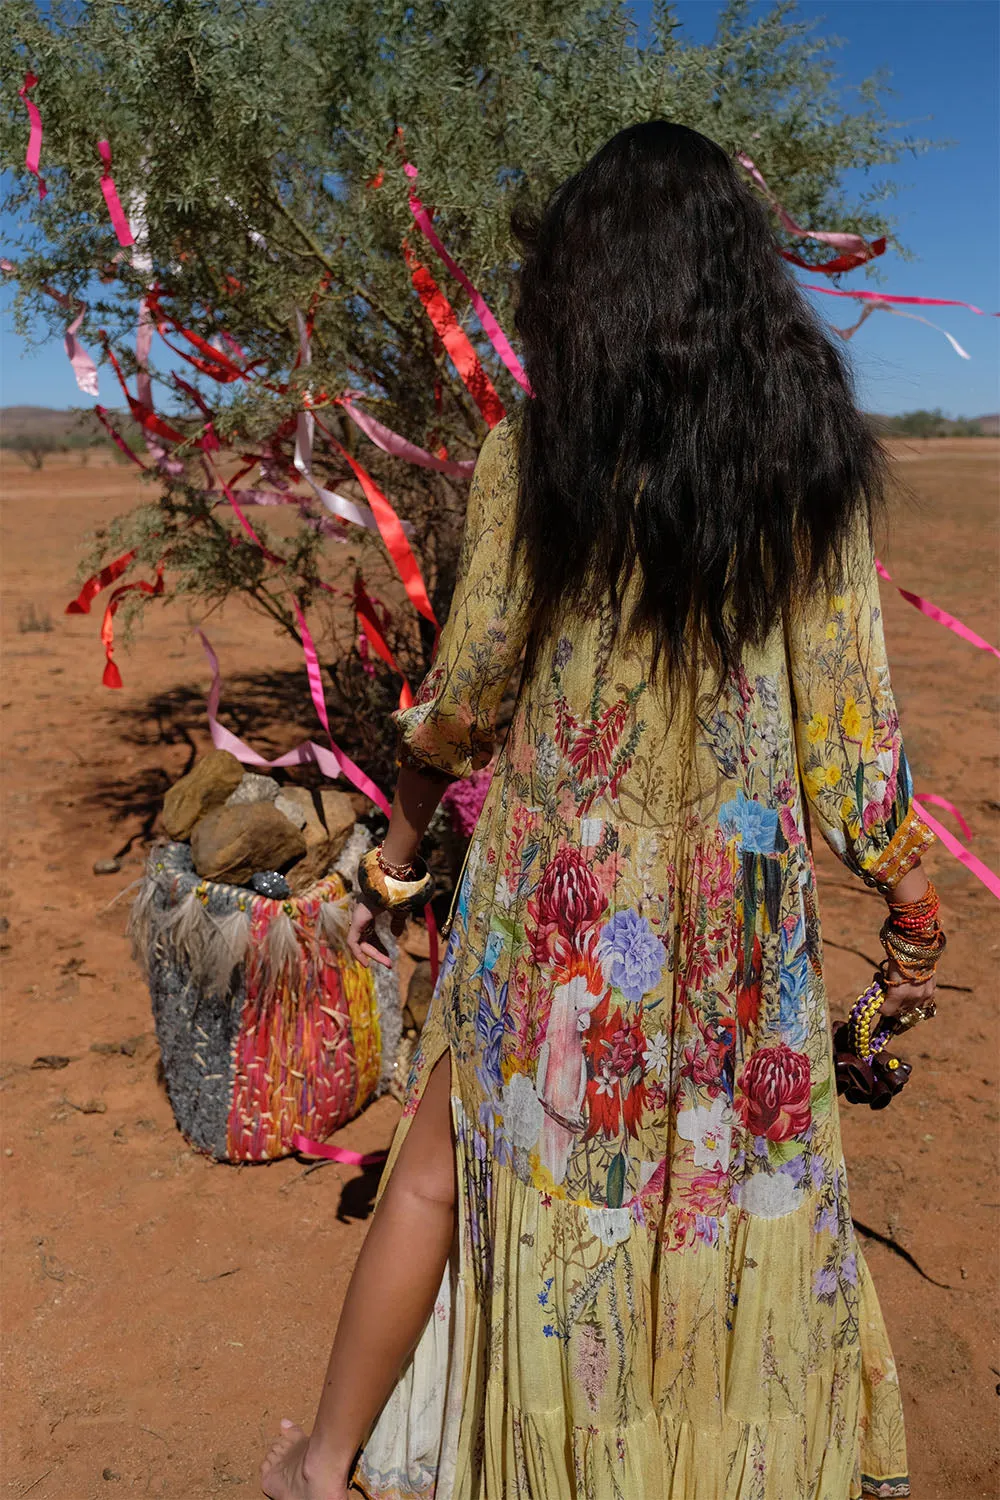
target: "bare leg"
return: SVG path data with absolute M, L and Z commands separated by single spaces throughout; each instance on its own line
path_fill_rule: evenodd
M 262 1487 L 271 1500 L 345 1500 L 353 1460 L 430 1317 L 454 1240 L 456 1197 L 455 1155 L 450 1118 L 450 1056 L 446 1053 L 434 1068 L 365 1241 L 344 1302 L 312 1434 L 286 1421 L 261 1467 Z

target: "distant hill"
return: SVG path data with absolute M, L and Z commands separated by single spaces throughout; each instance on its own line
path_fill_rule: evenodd
M 103 436 L 103 429 L 91 410 L 61 410 L 36 406 L 9 406 L 0 409 L 0 446 L 10 446 L 9 440 L 13 438 L 49 438 L 56 442 L 84 436 Z
M 91 410 L 64 410 L 25 405 L 0 408 L 0 447 L 27 453 L 30 448 L 41 454 L 96 445 L 110 440 Z M 1000 436 L 1000 414 L 994 413 L 970 419 L 949 419 L 939 410 L 911 412 L 895 416 L 872 414 L 870 419 L 881 436 L 935 437 L 940 436 Z M 120 432 L 134 445 L 140 435 L 128 412 L 110 411 L 109 415 Z
M 894 416 L 870 414 L 870 420 L 881 436 L 908 436 L 920 438 L 962 436 L 1000 436 L 1000 414 L 990 414 L 972 418 L 946 418 L 940 409 L 928 410 L 918 410 Z

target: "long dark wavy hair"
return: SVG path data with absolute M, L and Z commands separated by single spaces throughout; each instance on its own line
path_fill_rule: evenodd
M 795 596 L 835 572 L 852 527 L 872 524 L 882 496 L 883 456 L 877 440 L 855 405 L 845 364 L 780 259 L 764 208 L 721 147 L 691 128 L 657 120 L 622 130 L 554 193 L 539 217 L 515 214 L 513 230 L 522 247 L 517 325 L 533 394 L 521 412 L 518 548 L 532 579 L 535 644 L 569 602 L 610 596 L 621 629 L 653 635 L 652 674 L 665 661 L 671 679 L 696 660 L 712 664 L 721 683 L 749 645 L 763 643 Z M 624 589 L 633 574 L 639 583 L 634 609 L 622 620 Z

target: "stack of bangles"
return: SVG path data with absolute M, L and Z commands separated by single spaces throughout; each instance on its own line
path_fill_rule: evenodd
M 424 861 L 419 858 L 412 863 L 404 866 L 392 864 L 384 859 L 381 844 L 363 856 L 358 866 L 358 885 L 365 904 L 374 910 L 405 914 L 415 914 L 425 907 L 432 893 L 433 881 Z
M 880 932 L 880 937 L 889 959 L 894 963 L 906 982 L 921 983 L 932 977 L 936 969 L 938 959 L 946 944 L 946 939 L 938 921 L 940 902 L 933 884 L 929 883 L 924 896 L 915 902 L 892 906 Z
M 902 983 L 921 984 L 934 975 L 938 958 L 946 946 L 946 939 L 938 921 L 940 902 L 933 884 L 929 884 L 923 897 L 912 903 L 893 905 L 879 934 L 888 958 L 903 976 L 902 980 L 889 981 L 882 970 L 876 973 L 870 986 L 858 999 L 852 1008 L 847 1025 L 850 1050 L 860 1059 L 869 1061 L 883 1050 L 890 1038 L 935 1015 L 936 1007 L 932 1000 L 912 1005 L 897 1015 L 884 1019 L 873 1033 L 872 1025 L 885 1000 L 886 991 Z M 899 1066 L 899 1059 L 889 1058 L 887 1066 Z

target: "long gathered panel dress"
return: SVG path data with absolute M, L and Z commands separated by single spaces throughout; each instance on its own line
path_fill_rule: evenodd
M 649 643 L 617 636 L 605 603 L 569 613 L 523 682 L 459 888 L 455 917 L 388 1171 L 436 1062 L 449 1053 L 459 1189 L 459 1242 L 428 1326 L 360 1456 L 354 1483 L 373 1500 L 839 1500 L 909 1494 L 899 1384 L 876 1298 L 852 1228 L 841 1145 L 809 828 L 810 817 L 850 869 L 873 885 L 890 886 L 919 858 L 933 837 L 911 809 L 911 784 L 889 682 L 873 558 L 867 541 L 854 547 L 841 592 L 809 599 L 716 695 L 706 680 L 673 703 L 648 675 Z M 517 425 L 507 420 L 487 437 L 473 480 L 457 589 L 437 658 L 412 707 L 398 714 L 404 756 L 461 777 L 492 757 L 497 710 L 526 640 L 525 591 L 508 578 L 517 490 Z

